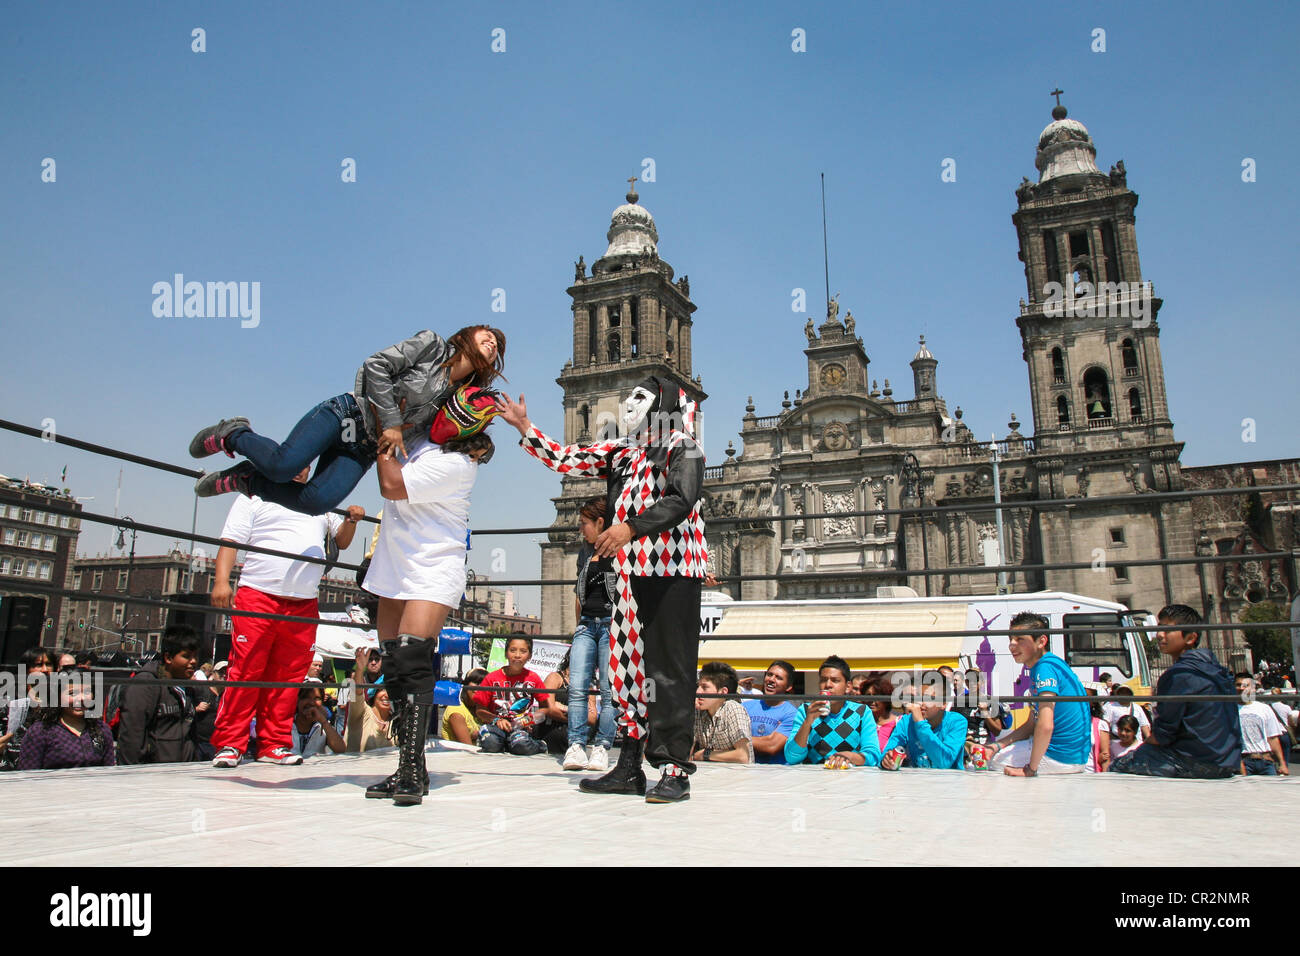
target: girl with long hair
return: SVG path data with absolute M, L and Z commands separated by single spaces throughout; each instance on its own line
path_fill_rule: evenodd
M 248 459 L 228 469 L 202 476 L 195 485 L 195 493 L 201 498 L 232 492 L 255 496 L 301 513 L 322 514 L 338 506 L 382 453 L 406 457 L 405 430 L 414 429 L 413 435 L 426 435 L 437 414 L 462 385 L 488 388 L 503 373 L 506 338 L 501 330 L 483 324 L 463 328 L 446 340 L 428 330 L 370 356 L 357 371 L 353 390 L 325 400 L 306 413 L 282 444 L 253 432 L 246 417 L 225 419 L 196 433 L 190 444 L 190 454 L 197 459 L 221 452 Z M 317 459 L 316 470 L 305 484 L 294 483 L 293 477 Z

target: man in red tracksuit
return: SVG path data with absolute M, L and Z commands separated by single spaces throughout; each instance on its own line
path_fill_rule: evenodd
M 216 607 L 232 607 L 229 579 L 240 543 L 323 559 L 327 537 L 332 537 L 341 551 L 349 546 L 365 509 L 350 505 L 346 520 L 331 513 L 316 516 L 299 513 L 259 498 L 240 496 L 232 507 L 220 537 L 230 543 L 219 550 L 211 602 Z M 290 728 L 298 698 L 296 688 L 228 688 L 222 693 L 211 742 L 216 752 L 213 767 L 237 767 L 249 746 L 250 722 L 256 717 L 259 761 L 290 765 L 302 764 L 302 757 L 292 752 Z M 227 681 L 302 682 L 311 662 L 316 625 L 247 616 L 232 617 L 232 641 Z M 232 601 L 235 609 L 314 618 L 318 617 L 318 589 L 325 565 L 249 551 Z M 310 472 L 306 468 L 293 480 L 305 483 Z

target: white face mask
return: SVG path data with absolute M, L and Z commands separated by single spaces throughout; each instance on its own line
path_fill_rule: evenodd
M 621 408 L 621 423 L 625 434 L 630 435 L 636 434 L 643 425 L 656 397 L 646 389 L 638 387 L 623 402 Z

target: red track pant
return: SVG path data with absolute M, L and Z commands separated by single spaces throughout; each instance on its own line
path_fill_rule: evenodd
M 237 616 L 232 618 L 232 641 L 227 680 L 302 682 L 311 662 L 316 625 L 270 620 L 259 617 Z M 249 745 L 250 720 L 256 716 L 259 753 L 265 754 L 277 747 L 291 748 L 290 726 L 296 709 L 298 689 L 227 688 L 221 695 L 211 742 L 215 751 L 230 746 L 243 753 Z M 318 600 L 284 598 L 264 593 L 247 586 L 240 586 L 233 601 L 235 609 L 314 618 L 318 616 Z

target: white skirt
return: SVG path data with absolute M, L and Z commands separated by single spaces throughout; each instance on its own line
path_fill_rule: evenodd
M 368 569 L 363 587 L 372 594 L 393 599 L 430 601 L 454 609 L 458 607 L 465 590 L 466 568 L 463 548 L 460 555 L 449 555 L 420 560 L 392 560 L 391 552 L 377 548 Z

